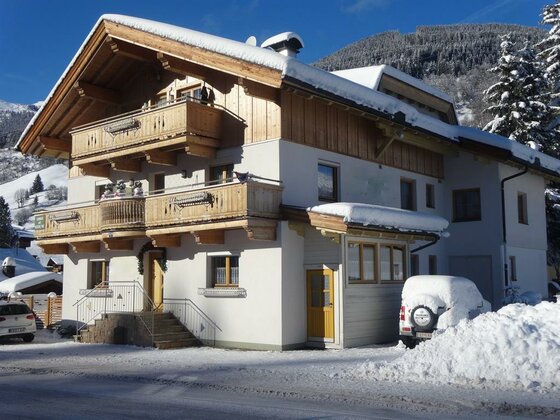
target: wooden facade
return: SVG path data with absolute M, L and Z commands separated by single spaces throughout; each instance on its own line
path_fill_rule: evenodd
M 282 138 L 301 144 L 334 152 L 409 171 L 442 179 L 444 175 L 443 166 L 443 155 L 438 153 L 404 141 L 391 139 L 378 121 L 365 115 L 361 115 L 352 111 L 348 108 L 321 100 L 315 97 L 306 97 L 299 93 L 282 90 L 281 100 L 282 110 Z

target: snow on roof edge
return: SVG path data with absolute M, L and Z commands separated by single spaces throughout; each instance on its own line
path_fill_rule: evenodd
M 446 234 L 445 229 L 449 226 L 449 222 L 443 217 L 427 213 L 414 211 L 405 210 L 397 208 L 361 203 L 339 202 L 319 205 L 307 208 L 307 211 L 326 215 L 342 217 L 345 223 L 359 224 L 365 226 L 378 226 L 384 228 L 394 229 L 405 232 L 423 232 L 445 236 Z

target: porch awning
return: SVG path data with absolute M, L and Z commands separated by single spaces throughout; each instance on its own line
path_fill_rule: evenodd
M 311 225 L 319 229 L 348 234 L 355 233 L 359 234 L 367 231 L 376 232 L 379 237 L 389 237 L 413 240 L 429 240 L 449 236 L 445 230 L 450 224 L 445 218 L 431 214 L 389 207 L 359 203 L 348 203 L 340 202 L 311 207 L 307 209 Z

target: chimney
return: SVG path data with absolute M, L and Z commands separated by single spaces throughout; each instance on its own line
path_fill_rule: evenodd
M 269 48 L 283 55 L 290 57 L 295 57 L 298 53 L 300 49 L 304 47 L 304 44 L 302 39 L 297 33 L 293 32 L 285 32 L 269 38 L 262 43 L 261 46 L 263 48 Z
M 11 257 L 6 257 L 3 262 L 2 265 L 2 273 L 8 277 L 11 278 L 15 276 L 15 272 L 16 264 L 15 260 Z

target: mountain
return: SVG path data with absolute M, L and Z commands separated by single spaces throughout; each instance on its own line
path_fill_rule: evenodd
M 39 159 L 31 156 L 24 156 L 14 150 L 13 149 L 25 127 L 38 110 L 42 103 L 27 105 L 9 103 L 0 99 L 0 169 L 0 184 L 13 180 L 30 172 L 39 170 L 50 166 L 58 162 L 51 158 L 43 158 Z M 1 195 L 2 185 L 0 185 L 0 193 Z
M 383 64 L 388 64 L 404 72 L 421 79 L 451 95 L 456 103 L 461 124 L 481 127 L 492 117 L 484 114 L 486 105 L 483 99 L 483 91 L 496 81 L 497 77 L 487 70 L 497 63 L 500 53 L 500 35 L 510 33 L 512 42 L 520 49 L 527 40 L 532 45 L 544 38 L 547 32 L 539 28 L 505 24 L 466 24 L 460 25 L 419 26 L 414 33 L 403 34 L 397 31 L 391 31 L 371 36 L 349 45 L 314 63 L 316 67 L 329 71 Z

